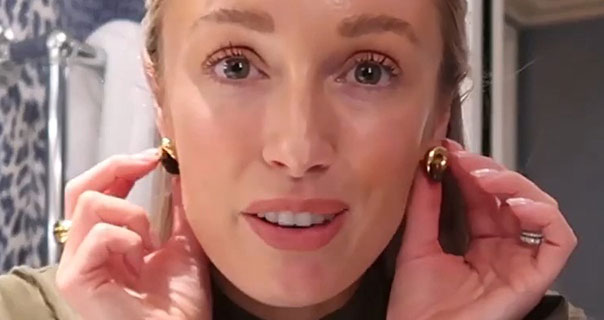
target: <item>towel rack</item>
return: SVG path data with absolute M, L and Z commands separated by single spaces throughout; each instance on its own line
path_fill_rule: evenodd
M 62 30 L 56 30 L 42 36 L 16 41 L 11 30 L 0 26 L 0 73 L 14 75 L 20 66 L 34 60 L 46 59 L 49 67 L 47 94 L 48 98 L 48 117 L 47 122 L 48 144 L 46 209 L 48 218 L 46 230 L 47 250 L 47 260 L 50 265 L 59 261 L 61 249 L 54 240 L 53 227 L 58 220 L 63 219 L 64 204 L 66 142 L 67 134 L 66 130 L 67 108 L 67 82 L 69 71 L 69 67 L 75 64 L 92 68 L 103 68 L 106 60 L 105 54 L 102 50 L 83 43 L 75 39 Z M 0 85 L 6 85 L 10 82 L 6 76 L 4 82 L 0 78 Z

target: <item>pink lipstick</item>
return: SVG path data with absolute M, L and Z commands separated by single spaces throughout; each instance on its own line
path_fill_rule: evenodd
M 252 203 L 243 211 L 245 219 L 249 223 L 252 230 L 269 246 L 282 250 L 307 251 L 316 250 L 328 244 L 340 230 L 344 222 L 349 206 L 342 201 L 333 199 L 304 199 L 283 198 L 257 201 Z

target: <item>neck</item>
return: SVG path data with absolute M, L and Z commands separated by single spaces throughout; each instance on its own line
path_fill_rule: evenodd
M 224 295 L 234 303 L 246 311 L 261 319 L 272 320 L 280 320 L 284 319 L 293 320 L 315 320 L 320 319 L 333 312 L 341 308 L 349 301 L 356 291 L 361 280 L 358 280 L 352 285 L 336 296 L 328 300 L 315 305 L 294 308 L 270 306 L 253 299 L 241 291 L 229 281 L 213 266 L 211 274 L 213 282 Z

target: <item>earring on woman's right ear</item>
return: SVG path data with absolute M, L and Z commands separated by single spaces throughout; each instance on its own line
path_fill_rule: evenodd
M 162 142 L 160 147 L 161 151 L 161 155 L 160 160 L 163 166 L 168 173 L 176 175 L 180 174 L 179 166 L 176 155 L 176 149 L 174 143 L 167 137 L 162 138 Z
M 425 158 L 425 169 L 428 176 L 434 181 L 438 182 L 442 181 L 445 173 L 448 167 L 448 153 L 447 149 L 441 146 L 438 146 L 431 149 L 427 154 Z

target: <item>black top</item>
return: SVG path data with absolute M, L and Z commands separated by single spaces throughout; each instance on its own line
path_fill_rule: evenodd
M 386 313 L 390 289 L 390 281 L 380 264 L 376 263 L 365 273 L 357 290 L 351 299 L 340 309 L 324 317 L 320 320 L 337 320 L 344 319 L 349 320 L 386 319 Z M 214 319 L 223 320 L 261 320 L 249 313 L 234 303 L 213 285 L 213 299 L 214 304 L 213 309 Z
M 340 309 L 326 316 L 320 320 L 375 320 L 386 319 L 386 314 L 393 275 L 386 266 L 381 256 L 365 273 L 357 290 L 351 299 Z M 546 295 L 534 309 L 526 316 L 523 320 L 544 320 L 555 319 L 559 320 L 574 319 L 585 319 L 584 314 L 570 305 L 562 295 Z M 262 320 L 244 310 L 229 299 L 213 285 L 213 311 L 214 319 L 221 320 Z
M 26 267 L 14 268 L 8 275 L 0 275 L 0 319 L 4 320 L 41 319 L 73 320 L 80 318 L 70 307 L 58 292 L 55 279 L 57 267 L 52 266 L 39 269 L 33 269 Z M 357 291 L 346 305 L 339 310 L 327 316 L 323 320 L 336 320 L 340 319 L 353 320 L 357 319 L 370 320 L 376 320 L 385 319 L 387 309 L 391 279 L 383 275 L 393 274 L 393 270 L 381 268 L 374 265 L 365 274 Z M 587 318 L 582 310 L 571 305 L 564 297 L 557 295 L 546 295 L 542 300 L 525 319 L 536 320 L 586 320 Z M 243 310 L 232 302 L 214 287 L 213 297 L 214 301 L 214 319 L 223 320 L 241 320 L 258 319 Z M 490 319 L 489 315 L 485 315 L 484 319 Z

